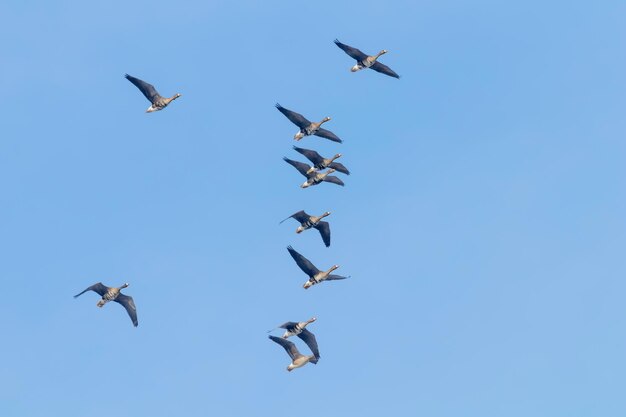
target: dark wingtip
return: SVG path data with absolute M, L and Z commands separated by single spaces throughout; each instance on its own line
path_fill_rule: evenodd
M 341 42 L 336 38 L 335 37 L 334 43 L 337 44 Z
M 125 76 L 126 80 L 127 79 L 131 76 L 130 75 L 126 73 Z
M 282 107 L 278 102 L 277 104 L 276 102 L 275 107 L 278 109 L 282 108 Z

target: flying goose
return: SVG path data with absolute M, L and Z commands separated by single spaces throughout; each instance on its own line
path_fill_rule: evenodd
M 126 310 L 132 321 L 134 326 L 138 326 L 136 307 L 132 297 L 122 294 L 120 290 L 129 286 L 128 282 L 118 288 L 112 287 L 107 287 L 100 282 L 91 286 L 73 297 L 76 298 L 88 291 L 93 291 L 99 294 L 102 298 L 98 301 L 97 306 L 101 308 L 110 301 L 114 301 L 122 305 Z
M 282 159 L 294 167 L 303 175 L 308 179 L 301 186 L 301 188 L 307 188 L 311 186 L 319 184 L 322 182 L 330 182 L 341 186 L 345 186 L 342 180 L 335 176 L 328 175 L 336 171 L 334 169 L 330 169 L 322 173 L 313 171 L 309 173 L 311 166 L 305 163 L 300 162 L 289 159 L 285 157 Z
M 314 364 L 318 363 L 318 358 L 314 355 L 302 355 L 298 350 L 295 344 L 285 339 L 274 336 L 269 336 L 270 339 L 283 347 L 290 357 L 292 361 L 287 368 L 287 371 L 292 371 L 292 370 L 303 366 L 310 362 Z
M 376 60 L 381 56 L 389 51 L 385 50 L 382 50 L 377 54 L 373 56 L 368 56 L 358 49 L 346 45 L 335 39 L 334 43 L 346 53 L 358 62 L 351 68 L 352 73 L 366 68 L 370 68 L 376 71 L 395 78 L 400 78 L 400 76 L 388 67 Z
M 326 122 L 331 120 L 331 117 L 326 117 L 319 122 L 311 122 L 300 114 L 282 107 L 281 105 L 277 103 L 276 108 L 289 119 L 289 120 L 300 128 L 299 132 L 294 135 L 294 139 L 298 141 L 306 136 L 315 135 L 332 141 L 341 143 L 343 141 L 333 133 L 325 129 L 321 128 L 321 125 Z
M 286 339 L 292 336 L 297 336 L 306 343 L 313 353 L 318 360 L 320 357 L 318 346 L 314 334 L 307 330 L 305 327 L 316 320 L 315 316 L 307 321 L 301 322 L 287 322 L 277 327 L 280 328 L 287 329 L 281 338 Z
M 168 106 L 172 101 L 180 97 L 182 94 L 176 94 L 170 98 L 166 98 L 161 96 L 156 90 L 154 86 L 146 82 L 127 74 L 124 77 L 136 86 L 151 103 L 151 106 L 145 112 L 152 112 L 161 110 Z
M 322 238 L 326 247 L 330 247 L 330 230 L 329 223 L 325 221 L 321 221 L 321 219 L 331 214 L 330 212 L 326 212 L 319 216 L 312 216 L 308 215 L 305 211 L 301 210 L 302 211 L 297 212 L 285 219 L 280 222 L 279 224 L 291 218 L 293 218 L 302 224 L 296 229 L 296 233 L 300 233 L 311 228 L 315 228 L 319 231 Z
M 342 154 L 337 154 L 330 158 L 323 158 L 320 154 L 313 150 L 305 149 L 294 146 L 293 145 L 293 149 L 305 156 L 314 166 L 306 173 L 310 173 L 316 170 L 322 170 L 328 168 L 332 168 L 339 172 L 349 175 L 350 173 L 346 167 L 342 164 L 334 161 L 335 160 L 342 156 Z
M 311 262 L 295 250 L 290 245 L 287 248 L 290 254 L 302 271 L 309 276 L 309 280 L 303 284 L 303 288 L 307 289 L 312 286 L 327 280 L 341 280 L 349 277 L 330 274 L 340 266 L 334 265 L 327 271 L 321 271 L 314 266 Z

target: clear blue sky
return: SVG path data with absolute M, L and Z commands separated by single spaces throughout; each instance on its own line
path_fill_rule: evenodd
M 1 27 L 0 270 L 3 296 L 0 305 L 0 415 L 8 417 L 334 416 L 524 417 L 625 416 L 626 412 L 626 257 L 626 143 L 626 5 L 621 1 L 450 1 L 102 1 L 63 0 L 0 2 Z M 343 188 L 327 184 L 302 191 L 303 178 L 280 158 L 302 159 L 291 149 L 295 127 L 274 108 L 276 101 L 313 119 L 334 117 L 327 126 L 345 140 L 341 145 L 311 137 L 300 143 L 325 155 L 343 152 L 342 161 L 352 172 Z M 312 317 L 322 356 L 320 363 L 287 373 L 288 356 L 267 338 L 266 330 L 285 321 Z M 97 295 L 71 296 L 97 281 L 116 286 L 126 281 L 138 307 L 140 325 L 136 330 L 118 304 L 96 309 Z M 351 279 L 302 290 L 305 278 L 284 249 L 290 244 L 322 268 L 337 263 Z M 371 71 L 349 73 L 354 62 L 333 44 L 334 37 L 370 53 L 389 49 L 382 61 L 403 76 L 399 81 Z M 301 208 L 316 214 L 331 210 L 332 247 L 325 248 L 316 232 L 295 235 L 296 222 L 277 222 Z M 153 83 L 163 95 L 183 95 L 163 112 L 144 114 L 149 104 L 124 77 L 125 72 Z

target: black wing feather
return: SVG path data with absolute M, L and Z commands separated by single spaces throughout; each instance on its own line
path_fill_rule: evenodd
M 342 143 L 342 140 L 333 133 L 326 129 L 320 128 L 313 134 L 316 136 L 324 138 L 335 142 Z
M 282 346 L 291 358 L 293 360 L 297 359 L 298 357 L 302 356 L 297 349 L 297 348 L 294 343 L 291 342 L 287 340 L 274 336 L 269 336 L 270 339 L 276 343 Z
M 97 283 L 89 287 L 73 297 L 76 298 L 84 293 L 89 291 L 93 291 L 97 293 L 101 296 L 103 296 L 109 289 L 110 288 L 104 285 L 100 282 Z
M 311 167 L 310 165 L 297 161 L 292 160 L 288 158 L 284 157 L 283 160 L 288 163 L 294 167 L 304 176 L 308 178 L 309 178 L 310 175 L 306 173 L 308 172 Z
M 286 322 L 281 325 L 277 327 L 280 328 L 281 328 L 291 331 L 295 328 L 298 323 L 296 322 Z
M 335 169 L 337 171 L 343 173 L 347 175 L 350 175 L 350 173 L 348 169 L 342 164 L 337 162 L 332 162 L 329 166 L 329 168 Z
M 314 226 L 320 233 L 326 247 L 330 247 L 330 230 L 329 223 L 325 221 L 321 221 L 315 226 Z
M 326 279 L 327 280 L 341 280 L 349 278 L 348 276 L 342 276 L 334 274 L 330 274 Z
M 136 86 L 152 104 L 157 98 L 161 97 L 157 91 L 154 86 L 144 81 L 134 77 L 127 74 L 126 73 L 125 78 L 127 79 Z
M 123 294 L 119 294 L 114 301 L 118 303 L 124 307 L 132 321 L 134 326 L 137 327 L 138 323 L 136 307 L 133 299 L 129 296 Z
M 304 273 L 311 277 L 315 275 L 320 272 L 311 262 L 295 250 L 290 246 L 288 246 L 288 250 L 290 254 L 296 263 Z
M 343 186 L 345 185 L 342 180 L 335 176 L 329 176 L 331 175 L 324 177 L 324 181 L 327 182 L 333 183 L 338 185 Z
M 275 107 L 293 123 L 299 127 L 300 129 L 304 129 L 310 126 L 311 122 L 305 118 L 305 117 L 298 113 L 287 109 L 283 107 L 277 103 Z
M 380 62 L 376 61 L 370 68 L 380 73 L 396 78 L 400 79 L 400 76 L 388 67 Z
M 307 330 L 308 329 L 304 329 L 301 333 L 297 335 L 300 339 L 304 341 L 310 349 L 314 355 L 316 359 L 319 359 L 320 357 L 318 346 L 314 334 Z
M 280 222 L 279 224 L 291 218 L 293 218 L 299 222 L 302 223 L 308 220 L 311 217 L 303 210 L 297 212 L 285 219 Z
M 356 48 L 354 48 L 342 43 L 336 39 L 333 42 L 347 54 L 353 58 L 358 61 L 361 61 L 367 58 L 367 55 L 363 53 L 363 52 Z
M 310 161 L 315 165 L 322 162 L 324 158 L 317 152 L 313 150 L 306 149 L 293 146 L 293 149 L 303 155 Z

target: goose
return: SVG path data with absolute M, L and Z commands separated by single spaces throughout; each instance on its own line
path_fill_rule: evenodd
M 370 68 L 385 75 L 400 79 L 399 75 L 385 65 L 376 60 L 381 56 L 389 51 L 383 49 L 377 54 L 373 56 L 368 56 L 358 49 L 346 45 L 335 39 L 334 43 L 346 53 L 358 62 L 351 68 L 352 73 L 366 68 Z
M 326 212 L 319 216 L 312 216 L 308 215 L 305 211 L 302 210 L 295 213 L 287 218 L 283 220 L 278 224 L 280 224 L 289 219 L 293 218 L 302 224 L 296 229 L 296 233 L 300 233 L 311 228 L 315 228 L 319 231 L 322 238 L 326 247 L 330 247 L 330 230 L 329 223 L 325 221 L 320 220 L 332 213 Z
M 134 77 L 127 74 L 124 77 L 136 86 L 151 103 L 151 106 L 145 111 L 148 113 L 161 110 L 168 106 L 172 101 L 180 97 L 182 95 L 178 93 L 173 96 L 169 98 L 163 97 L 157 92 L 154 86 L 144 81 Z
M 311 186 L 319 184 L 322 182 L 328 182 L 343 186 L 345 185 L 342 180 L 335 176 L 328 175 L 336 171 L 334 169 L 330 169 L 322 173 L 313 171 L 309 173 L 311 166 L 307 164 L 289 159 L 285 157 L 282 159 L 294 167 L 303 175 L 308 179 L 301 186 L 301 188 L 307 188 Z
M 293 136 L 296 141 L 300 141 L 303 137 L 313 135 L 321 137 L 332 141 L 341 143 L 343 141 L 333 133 L 325 129 L 321 128 L 321 125 L 331 120 L 331 117 L 326 117 L 319 122 L 311 122 L 298 113 L 287 109 L 277 103 L 275 107 L 293 123 L 301 129 Z
M 321 271 L 314 266 L 309 260 L 295 250 L 289 245 L 287 249 L 294 260 L 303 272 L 309 276 L 309 280 L 303 284 L 303 288 L 307 289 L 314 285 L 315 285 L 327 280 L 343 280 L 349 277 L 330 274 L 340 266 L 334 265 L 327 271 Z
M 312 322 L 316 321 L 316 317 L 314 317 L 304 322 L 287 322 L 277 327 L 280 328 L 287 329 L 281 338 L 286 339 L 292 336 L 297 336 L 306 343 L 313 353 L 318 360 L 320 357 L 318 346 L 314 334 L 307 330 L 305 327 Z
M 294 369 L 299 368 L 305 365 L 310 362 L 317 365 L 318 359 L 315 355 L 302 355 L 298 350 L 295 344 L 285 339 L 274 336 L 269 336 L 270 339 L 283 347 L 290 357 L 292 361 L 287 368 L 287 371 L 291 372 Z
M 350 175 L 349 170 L 342 164 L 334 161 L 342 156 L 342 154 L 337 154 L 330 158 L 323 158 L 320 154 L 313 150 L 305 149 L 294 146 L 293 145 L 293 149 L 306 157 L 314 166 L 306 173 L 310 173 L 316 170 L 322 170 L 328 168 L 332 168 L 339 172 Z
M 129 286 L 129 284 L 125 283 L 118 288 L 114 287 L 108 287 L 99 282 L 98 282 L 73 297 L 76 298 L 88 291 L 93 291 L 99 294 L 102 298 L 98 302 L 96 306 L 102 308 L 107 302 L 114 301 L 122 305 L 126 310 L 132 321 L 134 326 L 138 326 L 136 307 L 132 297 L 122 294 L 120 290 Z

